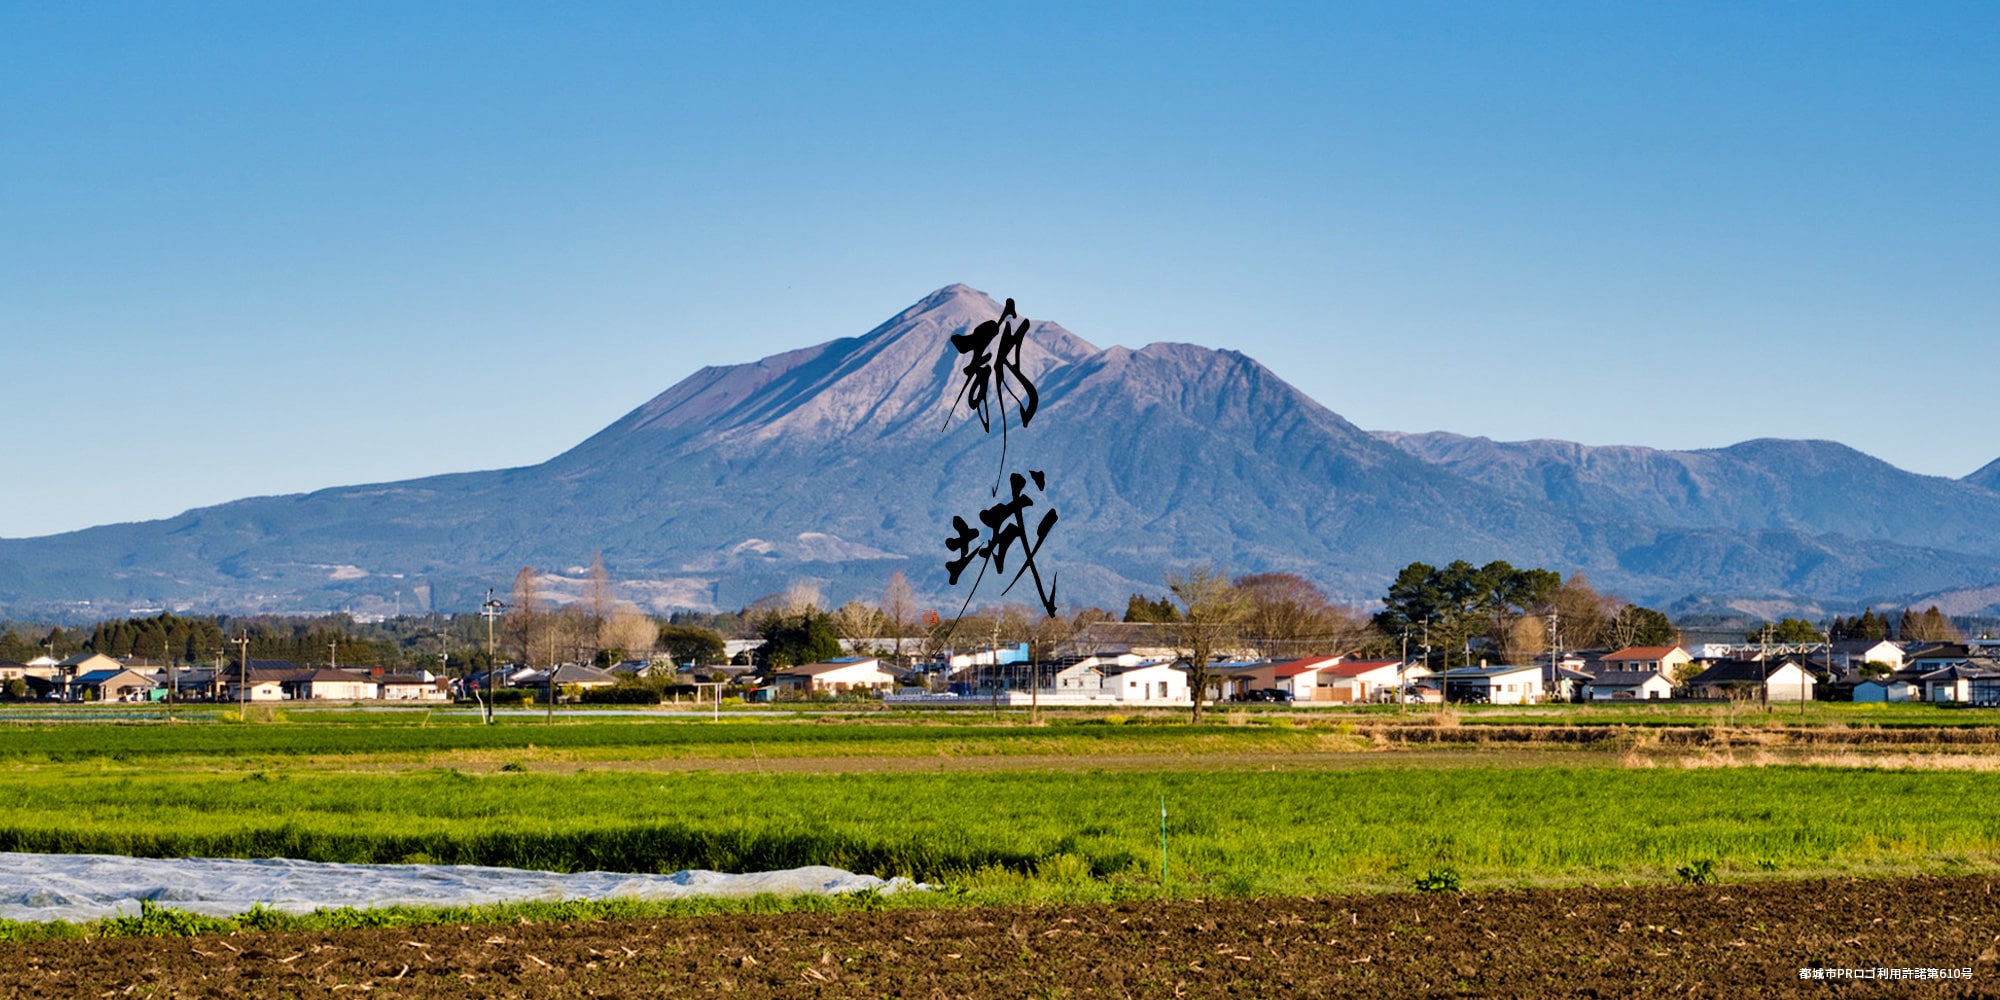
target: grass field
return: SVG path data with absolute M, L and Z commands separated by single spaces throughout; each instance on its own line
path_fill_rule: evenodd
M 1334 719 L 1303 726 L 1260 717 L 1200 727 L 1080 719 L 1039 727 L 968 721 L 632 721 L 620 718 L 484 727 L 464 718 L 305 712 L 275 724 L 69 725 L 0 728 L 0 850 L 474 863 L 568 870 L 750 870 L 820 863 L 953 885 L 969 900 L 1094 899 L 1136 895 L 1267 895 L 1406 888 L 1430 869 L 1454 868 L 1469 886 L 1671 880 L 1679 867 L 1709 861 L 1726 877 L 1992 870 L 2000 866 L 2000 804 L 1987 794 L 1992 776 L 1969 770 L 1783 766 L 1632 767 L 1629 745 L 1557 756 L 1469 747 L 1438 757 L 1367 743 Z M 1298 769 L 1299 758 L 1368 756 L 1367 768 Z M 757 761 L 821 758 L 814 774 L 756 769 Z M 753 757 L 746 769 L 673 768 L 672 761 Z M 867 771 L 861 758 L 917 758 L 893 774 Z M 1145 754 L 1143 767 L 1093 769 L 1090 760 Z M 1165 796 L 1167 884 L 1160 885 L 1160 799 Z M 1066 770 L 1026 768 L 1029 757 L 1070 759 Z M 978 765 L 946 772 L 923 770 L 931 758 Z M 571 761 L 563 774 L 542 765 L 550 759 Z

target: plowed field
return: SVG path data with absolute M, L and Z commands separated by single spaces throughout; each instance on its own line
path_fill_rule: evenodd
M 1460 895 L 1401 895 L 1019 908 L 897 910 L 836 916 L 794 914 L 607 923 L 454 927 L 194 938 L 43 942 L 0 947 L 0 996 L 23 998 L 368 996 L 372 998 L 786 996 L 835 997 L 1550 997 L 1829 995 L 1919 997 L 2000 995 L 2000 880 L 1983 877 L 1743 883 L 1716 886 L 1528 890 Z M 1801 980 L 1800 970 L 1840 970 L 1970 970 L 1970 978 Z

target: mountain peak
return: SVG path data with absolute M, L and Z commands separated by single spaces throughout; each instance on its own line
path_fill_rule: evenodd
M 1000 316 L 1003 306 L 986 293 L 961 282 L 938 288 L 860 337 L 847 337 L 737 365 L 704 368 L 664 392 L 583 445 L 578 451 L 638 431 L 695 434 L 711 440 L 744 432 L 757 439 L 782 438 L 794 441 L 826 441 L 860 431 L 882 435 L 924 416 L 941 417 L 956 391 L 958 370 L 949 338 Z M 1031 327 L 1020 354 L 1021 370 L 1034 381 L 1058 367 L 1096 356 L 1098 349 L 1056 324 L 1029 317 Z

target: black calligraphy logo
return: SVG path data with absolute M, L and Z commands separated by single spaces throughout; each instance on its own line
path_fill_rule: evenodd
M 980 511 L 977 516 L 985 532 L 974 528 L 961 516 L 952 517 L 954 533 L 944 544 L 954 556 L 944 564 L 953 587 L 974 562 L 981 564 L 965 603 L 967 607 L 989 568 L 1004 575 L 1011 556 L 1018 556 L 1019 567 L 1002 592 L 1007 593 L 1025 575 L 1031 577 L 1046 614 L 1056 615 L 1056 575 L 1051 573 L 1045 582 L 1036 558 L 1060 515 L 1051 506 L 1041 515 L 1030 538 L 1027 510 L 1038 505 L 1025 491 L 1031 478 L 1036 492 L 1046 491 L 1046 476 L 1042 470 L 1030 470 L 1027 476 L 1006 473 L 1009 400 L 1025 430 L 1040 406 L 1038 390 L 1022 368 L 1022 352 L 1031 323 L 1017 314 L 1014 301 L 1008 298 L 1000 318 L 979 323 L 970 333 L 952 335 L 952 345 L 965 362 L 960 369 L 966 380 L 951 405 L 954 413 L 961 406 L 978 417 L 984 432 L 992 432 L 996 408 L 1002 437 L 1000 470 L 991 493 L 997 498 L 1002 477 L 1010 484 L 1010 497 Z
M 1038 390 L 1022 370 L 1022 352 L 1030 322 L 1017 314 L 1014 301 L 1009 298 L 999 318 L 980 323 L 969 333 L 952 335 L 951 344 L 965 360 L 961 371 L 966 381 L 954 401 L 953 412 L 960 403 L 979 418 L 983 430 L 990 433 L 997 404 L 1002 441 L 1000 467 L 1004 476 L 1008 445 L 1007 422 L 1008 399 L 1011 395 L 1022 429 L 1030 424 L 1039 406 Z M 996 476 L 993 494 L 997 496 L 1000 477 Z M 950 411 L 945 422 L 949 428 Z

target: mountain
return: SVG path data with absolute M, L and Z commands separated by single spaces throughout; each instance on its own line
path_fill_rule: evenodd
M 1415 457 L 1529 503 L 1546 504 L 1571 516 L 1624 518 L 1671 529 L 1718 529 L 1753 532 L 1777 530 L 2000 556 L 2000 494 L 1969 482 L 1909 473 L 1836 442 L 1758 439 L 1714 450 L 1672 451 L 1627 446 L 1595 447 L 1559 441 L 1501 442 L 1440 432 L 1423 434 L 1383 432 L 1377 436 Z
M 1700 590 L 1794 601 L 1863 599 L 2000 585 L 2000 495 L 1971 484 L 1913 476 L 1834 444 L 1758 441 L 1715 452 L 1665 452 L 1364 432 L 1244 355 L 1183 344 L 1098 348 L 1052 322 L 1036 321 L 1020 360 L 1043 402 L 1030 428 L 1010 427 L 1006 470 L 1046 472 L 1045 502 L 1062 515 L 1041 557 L 1065 604 L 1119 607 L 1132 591 L 1159 593 L 1166 569 L 1210 559 L 1234 572 L 1299 571 L 1342 600 L 1369 601 L 1407 561 L 1493 560 L 1587 571 L 1598 585 L 1659 602 Z M 571 588 L 599 550 L 625 595 L 655 610 L 736 607 L 806 579 L 835 601 L 874 596 L 897 568 L 934 607 L 955 607 L 966 591 L 946 585 L 944 541 L 954 514 L 976 523 L 1002 472 L 999 435 L 953 407 L 962 383 L 948 338 L 1000 313 L 997 302 L 958 284 L 935 292 L 870 331 L 755 361 L 700 370 L 575 447 L 537 466 L 241 500 L 153 522 L 107 526 L 43 538 L 0 540 L 0 616 L 78 605 L 120 614 L 130 605 L 235 611 L 464 609 L 529 565 Z M 979 600 L 1002 599 L 989 583 Z
M 2000 493 L 2000 459 L 1997 459 L 1964 478 L 1962 482 L 1993 492 Z

